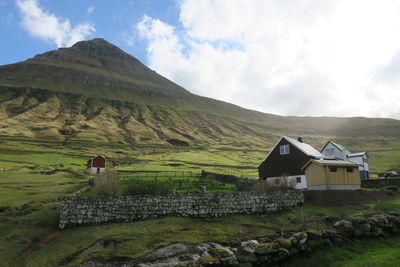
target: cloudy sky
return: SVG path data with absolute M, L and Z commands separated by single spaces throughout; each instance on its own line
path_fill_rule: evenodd
M 7 64 L 23 60 L 36 54 L 61 47 L 71 46 L 76 41 L 101 37 L 115 44 L 136 57 L 151 68 L 194 93 L 234 103 L 244 107 L 270 113 L 286 115 L 392 117 L 400 120 L 400 35 L 400 2 L 396 0 L 324 0 L 133 0 L 129 1 L 83 0 L 58 1 L 54 0 L 0 0 L 0 33 L 2 37 L 0 44 L 0 65 Z

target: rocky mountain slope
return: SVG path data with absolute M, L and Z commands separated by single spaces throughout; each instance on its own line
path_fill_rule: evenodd
M 279 135 L 307 136 L 311 143 L 322 143 L 328 138 L 336 138 L 353 147 L 363 146 L 366 141 L 375 143 L 400 142 L 400 121 L 392 119 L 288 117 L 272 115 L 245 109 L 225 102 L 195 95 L 151 70 L 136 59 L 115 46 L 102 39 L 79 42 L 69 48 L 63 48 L 45 53 L 15 64 L 0 66 L 0 135 L 33 137 L 38 138 L 96 140 L 117 142 L 167 144 L 178 145 L 194 145 L 223 144 L 239 146 L 265 146 L 274 143 Z

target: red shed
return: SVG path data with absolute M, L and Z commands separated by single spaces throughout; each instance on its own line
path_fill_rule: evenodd
M 102 156 L 98 155 L 92 158 L 93 159 L 88 160 L 87 165 L 87 172 L 91 174 L 94 174 L 99 173 L 105 170 L 106 164 L 106 159 Z

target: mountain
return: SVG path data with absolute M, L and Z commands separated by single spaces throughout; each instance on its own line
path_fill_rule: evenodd
M 146 144 L 199 145 L 221 145 L 248 146 L 264 148 L 274 143 L 280 135 L 306 136 L 312 144 L 322 145 L 328 138 L 340 140 L 351 147 L 362 148 L 367 144 L 400 143 L 400 121 L 392 119 L 311 117 L 278 116 L 245 109 L 235 105 L 193 94 L 147 67 L 138 60 L 107 41 L 97 38 L 92 40 L 79 42 L 69 48 L 62 48 L 39 55 L 25 61 L 0 67 L 0 135 L 58 139 L 72 139 Z

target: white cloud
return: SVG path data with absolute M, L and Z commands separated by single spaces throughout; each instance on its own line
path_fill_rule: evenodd
M 44 40 L 49 40 L 55 43 L 57 47 L 70 46 L 75 43 L 84 39 L 91 34 L 95 32 L 94 26 L 90 23 L 77 24 L 73 27 L 68 19 L 59 18 L 56 16 L 42 9 L 39 5 L 37 0 L 17 0 L 16 3 L 22 15 L 22 21 L 21 23 L 24 29 L 28 31 L 33 36 L 38 37 Z
M 137 25 L 138 34 L 147 41 L 150 67 L 195 93 L 216 98 L 263 111 L 287 115 L 313 115 L 399 117 L 400 111 L 400 91 L 395 89 L 400 83 L 400 79 L 396 75 L 400 69 L 400 38 L 398 32 L 400 25 L 399 2 L 394 0 L 381 1 L 367 0 L 333 0 L 329 1 L 311 0 L 300 1 L 260 0 L 247 1 L 235 0 L 180 0 L 180 25 L 171 26 L 159 20 L 144 16 L 142 21 Z

